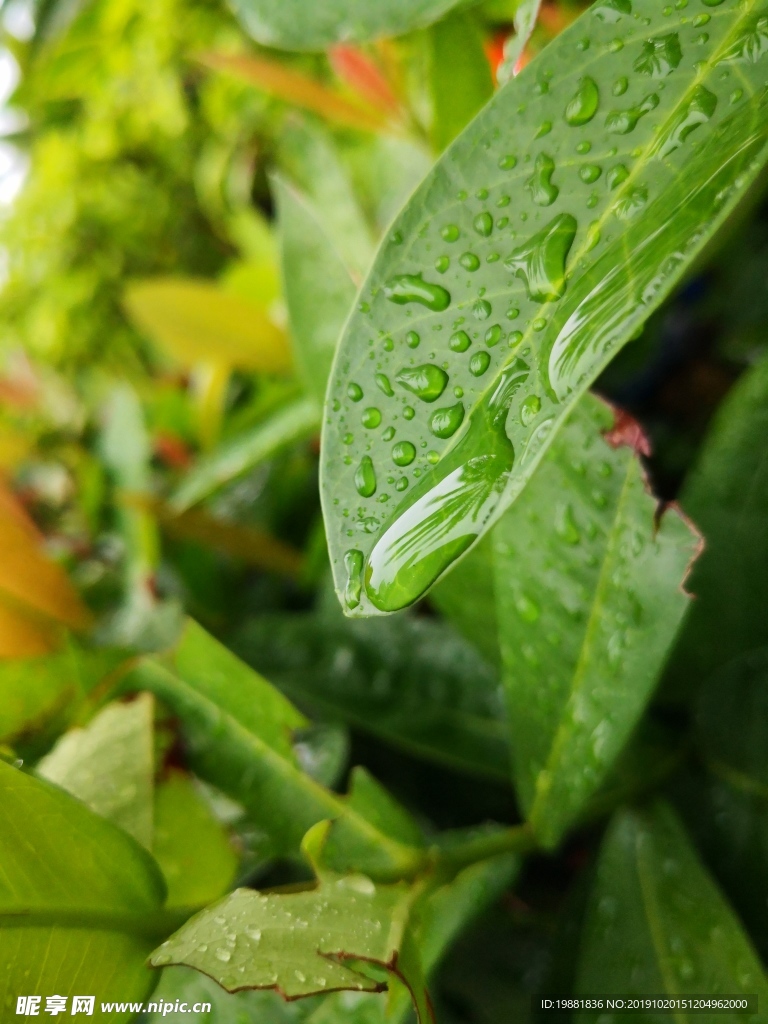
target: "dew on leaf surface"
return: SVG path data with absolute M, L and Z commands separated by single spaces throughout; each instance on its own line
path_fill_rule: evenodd
M 572 126 L 582 126 L 592 120 L 598 110 L 599 102 L 599 91 L 596 82 L 590 76 L 586 76 L 580 80 L 576 92 L 566 106 L 564 116 L 567 123 Z
M 404 305 L 410 303 L 417 303 L 437 312 L 447 309 L 451 300 L 450 294 L 443 286 L 425 281 L 420 273 L 416 274 L 403 274 L 393 277 L 384 288 L 384 294 L 391 301 L 397 304 Z

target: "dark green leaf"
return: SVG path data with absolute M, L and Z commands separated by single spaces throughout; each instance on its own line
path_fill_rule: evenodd
M 301 0 L 234 0 L 233 6 L 246 30 L 263 45 L 295 50 L 320 50 L 335 42 L 361 41 L 386 35 L 401 34 L 436 20 L 457 4 L 458 0 L 316 0 L 308 6 Z
M 585 993 L 614 993 L 628 995 L 757 994 L 761 1005 L 768 999 L 768 986 L 760 963 L 733 912 L 698 859 L 676 818 L 666 806 L 658 805 L 648 811 L 623 811 L 614 819 L 602 847 L 592 899 L 585 926 L 577 991 Z M 696 1020 L 696 1014 L 656 1012 L 641 1017 L 649 1022 Z M 582 1014 L 584 1021 L 618 1022 L 618 1015 L 596 1012 Z M 737 1014 L 723 1013 L 717 1020 L 736 1022 L 741 1019 Z
M 553 847 L 600 784 L 644 710 L 688 601 L 681 585 L 699 540 L 688 524 L 671 508 L 655 523 L 656 503 L 648 491 L 642 466 L 631 447 L 611 447 L 600 434 L 612 426 L 611 410 L 592 396 L 585 396 L 562 430 L 529 487 L 493 530 L 499 627 L 511 728 L 515 779 L 521 803 L 541 842 Z
M 486 531 L 520 492 L 577 398 L 672 288 L 754 179 L 768 155 L 764 47 L 752 45 L 764 8 L 728 0 L 710 17 L 705 34 L 689 9 L 618 5 L 598 1 L 501 90 L 443 156 L 399 216 L 380 251 L 345 330 L 334 367 L 323 434 L 322 495 L 337 593 L 354 616 L 392 612 L 414 602 Z M 377 428 L 366 427 L 362 413 L 378 407 L 382 418 Z M 444 274 L 434 268 L 445 256 L 451 264 Z
M 155 980 L 144 962 L 159 937 L 156 916 L 166 895 L 162 878 L 154 861 L 134 840 L 59 788 L 0 762 L 0 960 L 4 966 L 0 978 L 0 1007 L 14 1007 L 19 994 L 94 995 L 97 1006 L 102 999 L 142 1000 L 150 992 Z M 104 1021 L 129 1021 L 130 1013 L 102 1014 Z
M 432 139 L 437 152 L 441 152 L 465 127 L 492 95 L 494 87 L 489 64 L 484 51 L 483 40 L 475 20 L 470 13 L 459 10 L 436 24 L 431 30 L 431 59 L 430 80 L 433 109 Z
M 510 771 L 503 701 L 496 676 L 482 659 L 450 629 L 433 621 L 402 616 L 368 622 L 345 619 L 337 609 L 322 615 L 263 616 L 253 621 L 237 638 L 236 651 L 282 688 L 293 699 L 415 752 L 461 769 L 507 779 Z

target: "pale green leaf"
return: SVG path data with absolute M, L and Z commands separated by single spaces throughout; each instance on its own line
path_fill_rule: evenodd
M 728 1 L 707 12 L 706 33 L 689 8 L 668 9 L 644 0 L 616 3 L 597 1 L 497 94 L 441 158 L 401 212 L 380 249 L 340 343 L 329 390 L 321 453 L 322 498 L 337 592 L 351 615 L 389 613 L 413 603 L 491 526 L 522 490 L 574 403 L 630 336 L 669 293 L 757 176 L 768 154 L 768 125 L 760 0 Z M 381 412 L 373 428 L 369 408 Z
M 433 109 L 432 139 L 436 152 L 441 152 L 466 126 L 493 94 L 494 87 L 490 67 L 484 51 L 483 39 L 476 21 L 469 12 L 458 10 L 432 27 L 430 32 L 431 52 L 430 84 Z

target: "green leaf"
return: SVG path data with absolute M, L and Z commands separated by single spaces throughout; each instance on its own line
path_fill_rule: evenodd
M 485 657 L 494 666 L 500 665 L 501 657 L 499 648 L 496 599 L 494 587 L 493 546 L 491 537 L 487 535 L 468 556 L 460 561 L 451 572 L 434 587 L 430 594 L 430 600 Z M 467 594 L 472 594 L 472 600 L 467 600 Z
M 217 820 L 189 777 L 175 770 L 156 788 L 154 810 L 155 820 L 153 853 L 164 875 L 168 888 L 167 907 L 191 907 L 203 905 L 221 897 L 233 884 L 238 866 L 238 858 L 226 831 Z
M 340 254 L 327 234 L 310 202 L 279 177 L 272 179 L 277 203 L 284 290 L 297 362 L 309 392 L 322 402 L 337 342 L 356 292 L 356 287 Z
M 165 896 L 163 879 L 153 860 L 133 839 L 60 789 L 0 762 L 0 929 L 0 1006 L 13 1007 L 19 994 L 94 995 L 97 1007 L 102 999 L 143 1000 L 151 990 L 155 980 L 144 961 L 162 933 L 155 919 Z M 132 1014 L 116 1012 L 102 1015 L 105 1021 L 127 1022 Z
M 351 615 L 389 613 L 413 603 L 494 523 L 523 488 L 575 402 L 618 350 L 671 290 L 756 177 L 768 154 L 764 48 L 750 44 L 764 11 L 757 1 L 719 5 L 703 32 L 688 9 L 617 5 L 599 0 L 496 95 L 435 166 L 392 225 L 348 322 L 334 364 L 322 441 L 322 498 L 337 593 Z M 375 429 L 365 425 L 364 410 L 375 407 L 382 415 Z
M 424 852 L 380 831 L 376 823 L 379 808 L 363 806 L 353 788 L 348 801 L 326 789 L 301 770 L 291 743 L 291 732 L 306 725 L 306 721 L 278 691 L 190 620 L 177 647 L 160 658 L 144 658 L 126 680 L 129 688 L 151 691 L 180 718 L 189 764 L 196 773 L 245 806 L 255 822 L 267 830 L 278 854 L 296 854 L 307 830 L 321 820 L 335 819 L 328 847 L 334 863 L 340 870 L 356 869 L 386 879 L 410 874 L 422 864 Z
M 430 86 L 432 95 L 433 113 L 432 137 L 435 149 L 440 153 L 459 134 L 493 94 L 494 88 L 490 67 L 483 46 L 483 39 L 476 22 L 470 13 L 458 10 L 436 24 L 430 31 L 431 49 Z
M 516 66 L 535 27 L 539 11 L 541 0 L 523 0 L 516 5 L 514 13 L 514 20 L 515 34 L 505 42 L 503 53 L 503 60 L 497 71 L 497 79 L 501 85 L 510 79 L 514 73 Z
M 82 801 L 95 812 L 108 819 L 131 835 L 145 847 L 151 848 L 153 824 L 153 701 L 150 695 L 144 694 L 129 703 L 113 703 L 104 708 L 85 728 L 72 729 L 61 737 L 51 752 L 38 763 L 36 770 L 38 775 L 58 785 Z
M 161 979 L 150 1001 L 156 1007 L 147 1015 L 147 1024 L 256 1024 L 292 1024 L 305 1018 L 310 1007 L 304 1001 L 286 1002 L 271 991 L 251 991 L 228 993 L 212 979 L 190 968 L 168 967 L 163 970 Z M 164 1012 L 164 1004 L 171 1004 L 174 1008 L 177 1002 L 187 1005 L 186 1012 L 171 1010 Z M 197 1011 L 193 1011 L 196 1004 L 202 1007 Z M 211 1009 L 203 1009 L 203 1004 L 208 1004 Z
M 304 439 L 315 431 L 319 424 L 319 412 L 317 404 L 313 399 L 303 398 L 285 406 L 270 417 L 223 443 L 209 455 L 200 460 L 186 476 L 168 503 L 178 514 L 196 504 L 224 485 L 236 479 L 262 462 L 274 456 L 283 448 Z
M 683 689 L 686 683 L 694 685 L 738 655 L 768 644 L 768 620 L 764 613 L 768 597 L 768 536 L 764 527 L 768 510 L 768 473 L 762 439 L 768 427 L 768 359 L 764 359 L 739 381 L 720 409 L 681 497 L 681 504 L 703 533 L 706 547 L 691 576 L 690 589 L 696 596 L 669 667 L 668 680 Z
M 417 754 L 463 770 L 508 780 L 509 758 L 503 700 L 496 674 L 449 627 L 432 621 L 401 616 L 386 620 L 366 621 L 345 619 L 337 608 L 323 614 L 263 615 L 251 622 L 235 641 L 237 652 L 276 683 L 292 699 L 327 717 L 336 717 Z
M 612 427 L 611 409 L 591 396 L 585 396 L 558 436 L 530 486 L 494 529 L 497 608 L 511 730 L 515 781 L 523 808 L 543 845 L 554 846 L 603 779 L 644 710 L 688 601 L 681 585 L 699 540 L 689 525 L 671 508 L 655 523 L 656 503 L 649 493 L 642 466 L 631 447 L 612 447 L 599 435 Z
M 411 990 L 421 1024 L 432 1019 L 410 932 L 410 918 L 416 891 L 403 884 L 378 887 L 364 875 L 322 878 L 315 890 L 289 894 L 261 893 L 241 888 L 196 916 L 152 954 L 153 965 L 184 964 L 208 974 L 229 991 L 246 988 L 274 988 L 287 999 L 340 990 L 375 992 L 387 987 L 361 970 L 360 961 L 381 967 L 403 980 Z
M 318 0 L 308 6 L 301 0 L 234 0 L 233 7 L 243 26 L 256 40 L 264 45 L 288 50 L 320 50 L 335 42 L 362 41 L 382 36 L 400 34 L 433 22 L 457 4 L 457 0 L 362 0 Z
M 757 994 L 762 1006 L 768 998 L 768 987 L 761 964 L 733 912 L 698 859 L 675 816 L 666 806 L 658 805 L 647 811 L 623 811 L 614 819 L 601 849 L 594 889 L 584 931 L 577 989 L 581 993 L 618 993 L 622 995 L 687 995 L 693 991 L 703 995 L 730 994 Z M 644 1019 L 656 1021 L 694 1021 L 696 1014 L 679 1013 L 649 1013 Z M 604 1012 L 583 1013 L 584 1021 L 605 1020 Z M 739 1015 L 723 1013 L 718 1019 L 737 1022 Z

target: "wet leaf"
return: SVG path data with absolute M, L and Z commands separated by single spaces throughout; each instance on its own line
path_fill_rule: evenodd
M 459 0 L 378 0 L 362 3 L 358 0 L 317 0 L 309 8 L 300 0 L 291 0 L 281 3 L 276 0 L 235 0 L 234 8 L 246 30 L 263 45 L 292 50 L 320 50 L 335 42 L 363 41 L 381 36 L 402 34 L 435 21 L 457 4 Z
M 499 92 L 441 158 L 391 227 L 344 331 L 329 389 L 322 448 L 323 503 L 337 592 L 350 615 L 393 612 L 414 602 L 494 523 L 522 489 L 581 393 L 669 292 L 754 179 L 768 155 L 764 60 L 748 43 L 763 12 L 757 0 L 744 5 L 728 0 L 706 24 L 706 33 L 687 8 L 597 2 Z M 380 410 L 380 422 L 370 427 L 362 417 L 368 406 Z M 449 410 L 455 410 L 451 437 L 441 427 Z M 365 526 L 373 516 L 382 524 L 372 533 Z M 363 458 L 371 463 L 362 481 Z
M 672 811 L 662 804 L 647 811 L 621 811 L 613 821 L 602 846 L 592 898 L 584 930 L 577 993 L 610 992 L 642 996 L 650 993 L 670 995 L 758 994 L 761 1006 L 768 995 L 764 971 L 736 916 L 700 862 Z M 617 1020 L 619 1015 L 584 1012 L 584 1021 Z M 655 1014 L 657 1020 L 677 1020 L 681 1014 Z M 741 1018 L 736 1014 L 721 1013 L 719 1019 L 736 1022 Z
M 490 534 L 480 542 L 467 557 L 461 560 L 450 573 L 436 585 L 430 594 L 430 600 L 453 624 L 466 638 L 470 640 L 492 665 L 499 665 L 501 660 L 499 648 L 496 599 L 494 584 L 493 545 Z M 472 596 L 471 602 L 466 599 L 469 592 Z
M 127 1000 L 141 1001 L 150 993 L 155 981 L 144 962 L 162 933 L 153 921 L 166 895 L 161 874 L 149 854 L 126 834 L 57 787 L 30 776 L 0 761 L 0 861 L 4 867 L 0 881 L 0 958 L 4 966 L 0 979 L 0 1006 L 15 1008 L 17 996 L 29 992 L 68 995 L 94 994 L 96 1002 L 114 999 L 117 990 Z M 105 1021 L 128 1023 L 130 1013 L 102 1014 Z
M 601 435 L 614 421 L 609 407 L 586 395 L 559 434 L 529 487 L 494 529 L 497 611 L 509 713 L 515 782 L 525 812 L 543 845 L 554 846 L 600 784 L 645 709 L 688 601 L 681 584 L 700 539 L 673 508 L 655 522 L 656 502 L 649 493 L 642 466 L 631 447 L 612 448 Z
M 124 830 L 144 846 L 151 850 L 153 826 L 153 700 L 148 693 L 128 703 L 112 703 L 99 712 L 85 728 L 75 728 L 64 734 L 49 753 L 37 764 L 36 773 L 71 793 L 96 812 Z
M 437 152 L 442 152 L 466 126 L 493 94 L 493 81 L 489 64 L 485 55 L 482 36 L 470 12 L 458 10 L 432 27 L 430 32 L 431 50 L 430 82 L 433 110 L 432 140 Z
M 383 795 L 371 800 L 371 786 L 365 786 L 361 773 L 355 774 L 348 798 L 337 796 L 302 771 L 291 742 L 292 732 L 307 725 L 306 720 L 276 689 L 190 620 L 177 646 L 161 657 L 144 658 L 126 680 L 128 688 L 153 692 L 180 720 L 189 765 L 198 775 L 244 805 L 255 822 L 267 831 L 278 853 L 295 855 L 308 828 L 320 821 L 334 818 L 334 826 L 327 844 L 328 859 L 341 870 L 362 870 L 382 878 L 400 877 L 414 871 L 423 861 L 423 850 L 381 830 Z M 392 828 L 391 816 L 387 816 L 382 829 Z

